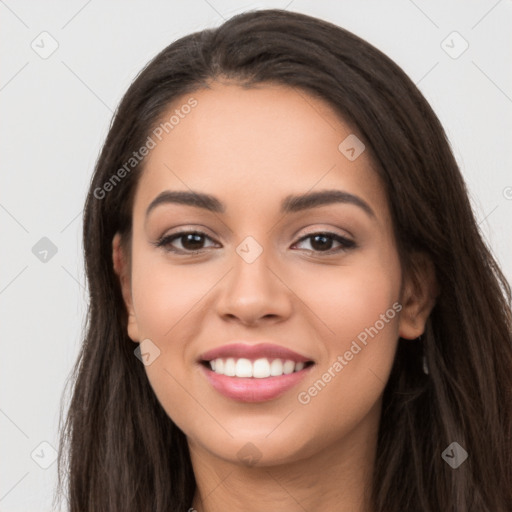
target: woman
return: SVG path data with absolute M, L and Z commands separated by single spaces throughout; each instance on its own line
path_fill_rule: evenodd
M 419 91 L 396 64 L 362 39 L 325 21 L 280 10 L 265 10 L 235 16 L 220 27 L 186 36 L 163 50 L 137 77 L 119 106 L 93 176 L 85 207 L 84 244 L 90 299 L 87 332 L 75 370 L 73 397 L 62 433 L 59 466 L 70 477 L 67 490 L 71 511 L 285 510 L 506 512 L 512 509 L 512 458 L 511 441 L 512 347 L 509 285 L 483 242 L 468 201 L 466 189 L 440 122 Z

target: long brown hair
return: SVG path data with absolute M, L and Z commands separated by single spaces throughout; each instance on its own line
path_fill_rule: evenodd
M 374 512 L 426 511 L 431 512 L 510 512 L 512 508 L 512 333 L 510 287 L 481 237 L 461 175 L 440 122 L 418 89 L 400 68 L 383 53 L 350 32 L 322 20 L 281 10 L 263 10 L 236 15 L 218 28 L 201 31 L 179 39 L 156 56 L 136 78 L 119 105 L 93 174 L 84 212 L 83 240 L 90 299 L 84 342 L 70 378 L 73 390 L 66 419 L 61 426 L 58 495 L 66 491 L 71 512 L 185 511 L 190 507 L 196 486 L 185 436 L 164 411 L 150 386 L 142 364 L 133 354 L 134 345 L 127 335 L 127 314 L 112 263 L 112 236 L 117 232 L 130 239 L 133 194 L 145 161 L 125 173 L 120 181 L 111 178 L 144 143 L 172 100 L 205 87 L 219 76 L 247 87 L 267 83 L 283 84 L 323 99 L 362 135 L 386 188 L 401 260 L 406 270 L 412 267 L 412 254 L 421 252 L 431 259 L 441 289 L 420 344 L 400 339 L 392 372 L 384 393 L 372 492 Z M 442 452 L 455 441 L 469 454 L 467 460 L 455 469 L 442 459 Z M 420 370 L 423 349 L 428 362 L 429 375 Z

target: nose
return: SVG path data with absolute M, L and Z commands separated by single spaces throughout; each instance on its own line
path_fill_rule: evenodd
M 254 261 L 249 263 L 237 254 L 233 256 L 233 267 L 222 283 L 216 303 L 217 314 L 226 321 L 237 322 L 247 326 L 259 324 L 263 322 L 279 323 L 290 316 L 293 308 L 292 297 L 293 293 L 283 280 L 277 268 L 268 259 L 264 250 L 261 255 Z

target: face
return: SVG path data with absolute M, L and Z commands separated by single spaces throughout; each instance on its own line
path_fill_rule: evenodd
M 271 465 L 305 458 L 344 441 L 352 431 L 379 420 L 381 395 L 389 376 L 399 336 L 413 339 L 422 333 L 426 314 L 402 276 L 386 195 L 366 149 L 357 157 L 362 139 L 325 102 L 284 86 L 261 86 L 251 89 L 216 83 L 213 87 L 181 98 L 172 105 L 166 119 L 179 109 L 179 122 L 152 147 L 134 197 L 131 266 L 114 238 L 114 265 L 121 280 L 129 318 L 128 334 L 148 354 L 145 368 L 150 383 L 163 408 L 188 438 L 190 445 L 221 459 L 241 463 L 252 450 L 261 464 Z M 170 193 L 208 194 L 196 200 Z M 182 109 L 192 96 L 196 102 L 194 108 Z M 310 201 L 300 197 L 315 194 Z

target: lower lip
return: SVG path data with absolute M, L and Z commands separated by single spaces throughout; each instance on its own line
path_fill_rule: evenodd
M 201 368 L 212 386 L 220 393 L 228 398 L 243 402 L 261 402 L 271 400 L 277 398 L 298 384 L 306 375 L 313 366 L 313 364 L 297 372 L 285 375 L 265 378 L 247 378 L 231 377 L 218 374 L 201 364 Z

